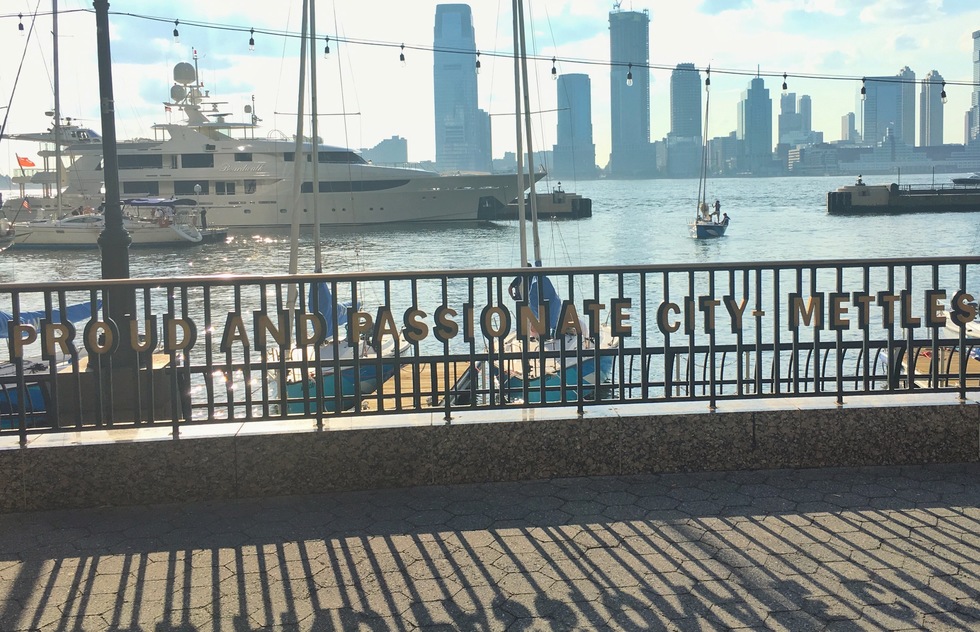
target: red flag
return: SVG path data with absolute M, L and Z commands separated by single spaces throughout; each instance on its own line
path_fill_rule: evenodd
M 36 167 L 35 163 L 28 158 L 24 157 L 17 156 L 18 163 L 20 167 Z

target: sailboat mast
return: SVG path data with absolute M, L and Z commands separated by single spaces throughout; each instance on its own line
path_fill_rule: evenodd
M 525 34 L 523 0 L 516 0 L 519 7 L 518 17 L 519 21 L 519 30 L 521 74 L 523 89 L 524 120 L 526 136 L 528 159 L 529 191 L 531 214 L 532 239 L 534 252 L 535 267 L 540 267 L 542 263 L 541 248 L 538 227 L 538 222 L 534 175 L 534 157 L 532 145 L 531 115 L 530 110 Z M 520 194 L 523 198 L 523 188 Z
M 293 173 L 293 205 L 291 222 L 290 241 L 289 274 L 296 274 L 298 270 L 298 247 L 300 220 L 300 209 L 301 201 L 300 194 L 302 177 L 304 172 L 302 151 L 303 141 L 306 61 L 308 22 L 308 0 L 303 0 L 301 35 L 301 45 L 296 132 L 294 150 Z M 287 306 L 290 311 L 294 308 L 297 297 L 297 287 L 291 283 L 288 288 L 287 295 Z
M 309 13 L 310 30 L 309 35 L 311 110 L 311 123 L 312 189 L 313 231 L 315 267 L 315 273 L 322 273 L 322 259 L 320 233 L 320 220 L 318 210 L 319 184 L 318 173 L 319 156 L 317 90 L 316 72 L 317 62 L 317 56 L 314 48 L 316 44 L 315 25 L 315 0 L 310 0 Z
M 526 267 L 528 263 L 526 232 L 526 215 L 524 195 L 524 157 L 522 137 L 521 94 L 520 34 L 518 15 L 522 8 L 518 0 L 512 0 L 513 14 L 514 64 L 515 96 L 516 150 L 518 186 L 518 212 L 519 226 L 521 267 Z
M 54 86 L 54 115 L 55 119 L 54 130 L 55 153 L 56 195 L 58 214 L 62 213 L 62 193 L 61 189 L 62 173 L 61 137 L 60 79 L 58 12 L 57 0 L 52 0 L 52 10 L 53 60 Z
M 707 70 L 707 79 L 705 85 L 705 91 L 706 95 L 702 148 L 702 157 L 700 173 L 698 199 L 698 215 L 700 215 L 701 204 L 706 202 L 707 195 L 706 190 L 708 155 L 708 122 L 710 95 L 710 66 Z

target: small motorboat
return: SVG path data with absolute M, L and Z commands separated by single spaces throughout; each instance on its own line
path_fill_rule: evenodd
M 953 184 L 958 185 L 965 185 L 980 186 L 980 172 L 975 172 L 969 176 L 965 177 L 953 178 L 952 180 Z

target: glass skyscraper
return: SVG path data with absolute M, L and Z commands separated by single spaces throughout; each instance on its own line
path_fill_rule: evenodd
M 465 4 L 441 4 L 436 7 L 434 34 L 434 100 L 436 165 L 442 171 L 491 171 L 489 115 L 478 108 L 475 34 L 470 6 Z
M 608 170 L 612 176 L 639 177 L 651 175 L 656 171 L 656 167 L 650 142 L 650 74 L 647 66 L 649 59 L 649 12 L 622 11 L 617 9 L 609 13 L 610 44 L 611 50 L 610 90 L 611 122 L 611 152 Z
M 932 70 L 921 82 L 919 108 L 920 114 L 919 137 L 919 147 L 943 145 L 943 134 L 944 120 L 943 113 L 944 107 L 941 96 L 943 78 L 936 70 Z
M 883 142 L 887 136 L 895 141 L 911 145 L 915 145 L 915 73 L 906 66 L 897 75 L 890 77 L 868 77 L 865 82 L 866 94 L 863 107 L 862 126 L 862 138 L 865 143 L 874 144 Z
M 967 144 L 974 143 L 980 141 L 980 30 L 972 32 L 973 44 L 972 60 L 973 64 L 973 80 L 974 86 L 972 94 L 971 107 L 967 115 Z
M 702 104 L 701 77 L 693 63 L 681 63 L 672 71 L 670 81 L 670 134 L 677 137 L 697 138 L 699 145 L 702 133 Z
M 744 162 L 740 162 L 740 168 L 761 176 L 772 171 L 775 164 L 772 157 L 772 142 L 773 138 L 772 119 L 772 101 L 762 78 L 757 76 L 750 81 L 749 87 L 742 95 L 742 99 L 738 105 L 738 112 L 736 137 L 741 142 Z
M 557 144 L 553 147 L 554 175 L 560 178 L 588 179 L 596 177 L 595 146 L 593 140 L 591 101 L 591 80 L 587 74 L 563 74 L 558 77 L 557 84 Z

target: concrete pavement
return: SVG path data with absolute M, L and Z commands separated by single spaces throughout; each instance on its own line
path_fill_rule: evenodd
M 311 496 L 0 515 L 0 630 L 288 631 L 333 630 L 980 630 L 980 463 L 955 465 L 642 475 L 340 493 Z

